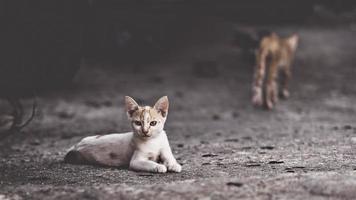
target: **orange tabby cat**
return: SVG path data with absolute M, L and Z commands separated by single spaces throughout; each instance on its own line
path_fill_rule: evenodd
M 297 46 L 298 40 L 298 34 L 294 34 L 286 38 L 281 38 L 274 33 L 263 38 L 260 43 L 256 58 L 257 64 L 256 66 L 253 84 L 253 92 L 252 103 L 256 106 L 262 106 L 265 99 L 265 104 L 268 109 L 272 109 L 278 100 L 278 92 L 284 99 L 289 97 L 288 85 L 291 75 L 291 66 Z M 277 81 L 278 79 L 278 73 L 281 71 L 284 76 L 284 78 L 281 83 L 280 93 L 279 93 Z M 268 63 L 268 70 L 266 79 L 265 84 L 265 92 L 263 93 L 265 75 L 266 67 L 266 63 Z

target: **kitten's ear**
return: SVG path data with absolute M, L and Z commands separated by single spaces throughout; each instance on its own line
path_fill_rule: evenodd
M 295 34 L 291 35 L 291 36 L 287 38 L 287 42 L 290 47 L 294 50 L 297 48 L 299 37 L 297 34 Z
M 132 115 L 137 109 L 138 111 L 139 106 L 136 101 L 132 98 L 128 96 L 125 96 L 125 107 L 128 117 L 132 117 Z
M 169 104 L 168 97 L 166 96 L 161 97 L 155 104 L 154 107 L 163 117 L 166 117 L 168 113 Z

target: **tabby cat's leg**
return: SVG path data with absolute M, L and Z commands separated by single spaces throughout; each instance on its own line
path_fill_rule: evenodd
M 286 66 L 282 71 L 283 76 L 280 95 L 282 98 L 287 99 L 290 95 L 288 88 L 290 79 L 291 77 L 291 73 L 290 66 Z
M 272 109 L 277 102 L 278 100 L 278 88 L 277 81 L 278 69 L 278 65 L 276 62 L 272 62 L 269 69 L 268 73 L 266 89 L 266 105 L 268 109 Z
M 263 90 L 262 92 L 264 78 L 265 76 L 265 56 L 261 55 L 263 54 L 259 52 L 257 56 L 257 64 L 255 68 L 253 84 L 252 91 L 252 104 L 256 106 L 262 106 L 263 104 Z

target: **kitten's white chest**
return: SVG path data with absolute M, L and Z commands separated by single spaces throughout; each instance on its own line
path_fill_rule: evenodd
M 156 161 L 159 159 L 159 155 L 162 150 L 163 146 L 163 144 L 165 144 L 164 138 L 164 134 L 162 132 L 157 138 L 149 139 L 151 140 L 137 142 L 136 145 L 137 150 L 146 155 L 149 160 L 153 160 Z

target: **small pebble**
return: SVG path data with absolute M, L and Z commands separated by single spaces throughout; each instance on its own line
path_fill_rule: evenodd
M 138 176 L 149 177 L 154 175 L 151 173 L 138 173 Z
M 184 144 L 179 144 L 176 146 L 180 148 L 184 147 Z
M 216 154 L 209 153 L 207 154 L 203 154 L 202 157 L 215 157 L 219 155 Z
M 296 172 L 292 169 L 294 168 L 287 167 L 286 169 L 285 167 L 286 172 L 290 173 L 294 173 Z
M 269 161 L 268 164 L 280 164 L 284 163 L 284 161 Z
M 243 183 L 237 182 L 229 182 L 225 184 L 228 186 L 242 187 L 243 185 Z
M 304 169 L 306 167 L 302 166 L 296 166 L 292 168 L 296 169 Z
M 263 146 L 259 148 L 262 148 L 260 149 L 269 150 L 273 150 L 275 148 L 272 146 Z

